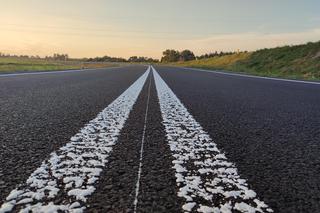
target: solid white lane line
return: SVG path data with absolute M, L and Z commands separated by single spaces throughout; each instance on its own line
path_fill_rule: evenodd
M 185 107 L 156 71 L 153 68 L 153 73 L 159 100 L 161 112 L 168 142 L 174 158 L 173 163 L 173 167 L 176 171 L 176 181 L 179 188 L 178 196 L 184 198 L 185 202 L 182 207 L 185 212 L 195 211 L 200 212 L 232 212 L 236 210 L 242 212 L 273 212 L 264 202 L 259 199 L 254 191 L 249 188 L 245 179 L 241 179 L 234 164 L 228 161 L 224 153 L 219 150 L 216 145 L 210 137 L 188 111 Z
M 140 154 L 139 165 L 138 176 L 136 184 L 135 196 L 134 205 L 134 213 L 138 212 L 137 211 L 138 199 L 139 194 L 140 182 L 141 177 L 143 156 L 145 139 L 145 134 L 147 126 L 147 122 L 149 105 L 150 94 L 151 82 L 151 75 L 150 77 L 148 89 L 148 94 L 146 108 L 145 112 L 144 125 L 142 138 L 141 145 Z
M 40 167 L 33 172 L 26 182 L 15 189 L 7 196 L 6 201 L 0 208 L 0 213 L 9 212 L 16 206 L 22 212 L 55 212 L 59 211 L 70 212 L 82 212 L 85 208 L 85 204 L 87 199 L 95 190 L 94 184 L 98 181 L 100 174 L 108 161 L 107 159 L 112 151 L 112 146 L 117 142 L 119 134 L 125 123 L 141 91 L 150 72 L 150 67 L 148 70 L 114 101 L 101 112 L 74 136 L 71 139 L 71 141 L 57 151 L 52 153 L 49 159 L 44 161 Z M 54 202 L 61 199 L 58 205 Z
M 307 81 L 299 80 L 288 79 L 278 78 L 267 77 L 250 75 L 243 74 L 237 73 L 224 72 L 222 71 L 208 70 L 196 68 L 180 67 L 178 68 L 194 71 L 198 71 L 211 73 L 223 75 L 236 76 L 248 78 L 252 78 L 268 80 L 281 81 L 295 83 L 311 84 L 316 85 L 320 85 L 320 82 Z
M 28 72 L 22 73 L 18 73 L 4 74 L 0 74 L 0 77 L 6 77 L 17 76 L 34 75 L 54 74 L 68 73 L 79 72 L 92 71 L 99 70 L 112 69 L 116 69 L 123 68 L 123 66 L 119 66 L 117 67 L 108 67 L 104 68 L 88 69 L 70 70 L 52 71 L 44 71 L 32 72 L 26 73 Z

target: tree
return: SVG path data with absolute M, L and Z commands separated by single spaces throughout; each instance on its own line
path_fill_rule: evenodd
M 127 60 L 130 62 L 139 62 L 139 58 L 136 56 L 132 56 Z
M 56 60 L 63 61 L 67 61 L 69 58 L 68 54 L 60 54 L 56 53 L 53 55 L 53 59 Z
M 179 51 L 173 50 L 171 50 L 167 49 L 167 50 L 163 52 L 163 57 L 161 58 L 161 62 L 175 62 L 179 60 L 180 56 L 180 55 Z
M 155 63 L 159 61 L 157 60 L 152 58 L 144 57 L 138 56 L 140 57 L 136 56 L 131 56 L 128 60 L 128 62 L 137 62 L 141 63 L 142 61 L 142 63 L 144 62 Z
M 183 50 L 180 54 L 180 60 L 182 61 L 186 61 L 195 60 L 195 56 L 193 52 L 189 50 Z

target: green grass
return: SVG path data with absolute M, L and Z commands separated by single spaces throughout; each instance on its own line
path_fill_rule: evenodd
M 0 57 L 0 73 L 3 72 L 29 71 L 43 71 L 66 70 L 71 69 L 94 68 L 101 68 L 114 66 L 118 66 L 118 64 L 112 63 L 97 63 L 99 62 L 91 63 L 84 63 L 80 61 L 50 61 L 42 59 L 21 58 L 15 57 Z
M 262 76 L 279 77 L 295 79 L 316 80 L 320 80 L 320 42 L 313 43 L 309 43 L 302 45 L 278 47 L 279 48 L 264 49 L 253 52 L 246 53 L 242 53 L 219 57 L 215 57 L 207 59 L 197 60 L 185 62 L 178 62 L 173 65 L 208 69 L 220 69 Z

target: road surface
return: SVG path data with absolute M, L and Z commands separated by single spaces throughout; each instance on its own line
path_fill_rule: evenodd
M 173 212 L 320 212 L 320 111 L 320 87 L 319 83 L 278 80 L 190 69 L 156 66 L 131 66 L 95 70 L 9 75 L 0 75 L 0 212 Z

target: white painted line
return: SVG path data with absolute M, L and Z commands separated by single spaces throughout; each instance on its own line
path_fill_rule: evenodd
M 145 134 L 147 126 L 147 122 L 149 105 L 150 94 L 151 82 L 151 75 L 150 77 L 148 89 L 148 94 L 146 107 L 145 114 L 144 125 L 142 138 L 141 145 L 140 153 L 139 166 L 137 182 L 136 181 L 135 199 L 133 204 L 134 206 L 134 213 L 136 213 L 137 212 L 138 200 L 140 185 L 140 181 L 141 177 L 143 156 L 145 139 Z
M 235 73 L 224 72 L 220 71 L 208 70 L 196 68 L 180 67 L 178 68 L 194 71 L 198 71 L 212 73 L 224 75 L 235 76 L 243 77 L 248 78 L 264 79 L 267 80 L 281 81 L 295 83 L 311 84 L 316 85 L 320 85 L 320 82 L 307 81 L 299 80 L 285 79 L 281 78 L 277 78 L 258 76 L 250 75 Z
M 123 93 L 92 120 L 74 136 L 71 138 L 70 142 L 55 152 L 51 153 L 50 158 L 44 161 L 40 167 L 33 172 L 26 182 L 16 188 L 7 196 L 6 201 L 0 208 L 0 213 L 8 212 L 12 210 L 20 210 L 20 212 L 82 212 L 85 208 L 87 198 L 96 190 L 94 185 L 99 179 L 100 173 L 108 161 L 107 159 L 112 151 L 112 146 L 117 142 L 119 134 L 125 123 L 141 91 L 150 72 L 150 67 L 149 69 Z M 55 203 L 59 200 L 58 204 Z
M 23 73 L 19 73 L 5 74 L 0 74 L 0 77 L 8 77 L 19 76 L 32 75 L 36 75 L 53 74 L 69 73 L 78 72 L 93 71 L 98 70 L 113 69 L 124 68 L 120 66 L 118 67 L 108 67 L 104 68 L 90 69 L 70 70 L 52 71 L 44 71 L 32 72 L 26 73 L 28 72 Z
M 153 73 L 159 100 L 161 112 L 168 142 L 174 158 L 173 162 L 176 173 L 176 181 L 179 188 L 178 196 L 184 198 L 185 203 L 182 207 L 185 212 L 195 211 L 198 212 L 232 212 L 236 211 L 252 213 L 255 212 L 273 212 L 263 201 L 258 198 L 256 193 L 248 187 L 246 179 L 241 179 L 234 164 L 228 161 L 224 153 L 219 150 L 216 145 L 210 137 L 188 111 L 185 107 L 156 71 L 153 68 Z

